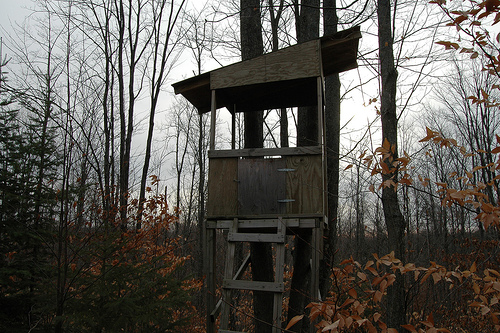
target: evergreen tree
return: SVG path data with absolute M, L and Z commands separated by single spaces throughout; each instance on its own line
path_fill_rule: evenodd
M 7 83 L 7 78 L 5 68 L 9 59 L 2 58 L 0 53 L 0 306 L 3 310 L 0 315 L 0 330 L 14 332 L 27 330 L 31 303 L 33 274 L 32 267 L 33 261 L 27 250 L 26 246 L 31 243 L 34 235 L 27 222 L 27 206 L 30 200 L 30 191 L 29 172 L 24 154 L 26 143 L 21 134 L 21 125 L 18 118 L 19 110 L 14 107 L 17 100 L 16 92 Z
M 52 101 L 49 87 L 38 94 L 28 95 L 8 85 L 5 70 L 8 60 L 2 57 L 0 69 L 1 74 L 0 97 L 0 287 L 0 306 L 3 310 L 0 314 L 0 331 L 24 332 L 40 324 L 46 317 L 41 313 L 46 313 L 47 295 L 47 280 L 50 276 L 49 254 L 51 249 L 48 245 L 53 237 L 56 195 L 55 184 L 57 184 L 58 158 L 55 126 L 51 126 Z

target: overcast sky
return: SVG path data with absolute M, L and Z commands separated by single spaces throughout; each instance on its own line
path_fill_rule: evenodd
M 29 7 L 33 6 L 33 2 L 30 0 L 0 0 L 0 25 L 5 29 L 9 29 L 10 26 L 16 22 L 21 24 L 28 13 L 25 7 Z

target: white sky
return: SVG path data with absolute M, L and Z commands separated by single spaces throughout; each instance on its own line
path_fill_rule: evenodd
M 28 12 L 25 8 L 30 7 L 34 4 L 32 0 L 0 0 L 0 24 L 4 29 L 9 30 L 10 26 L 15 23 L 21 23 L 24 19 Z

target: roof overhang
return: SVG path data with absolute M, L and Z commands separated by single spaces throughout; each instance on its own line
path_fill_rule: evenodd
M 286 48 L 249 60 L 240 62 L 211 71 L 173 84 L 174 89 L 176 94 L 181 94 L 202 113 L 211 111 L 211 91 L 216 89 L 216 108 L 226 107 L 231 111 L 241 112 L 288 107 L 316 105 L 317 101 L 317 78 L 349 70 L 357 67 L 357 54 L 359 41 L 361 37 L 360 28 L 358 26 L 308 42 Z

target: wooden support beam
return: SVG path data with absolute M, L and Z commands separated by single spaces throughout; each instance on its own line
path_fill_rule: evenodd
M 211 115 L 210 136 L 210 150 L 215 150 L 216 127 L 216 109 L 217 111 L 216 102 L 216 91 L 212 89 L 211 98 Z
M 318 133 L 322 134 L 321 142 L 322 152 L 322 173 L 323 191 L 322 196 L 323 212 L 328 216 L 328 191 L 327 168 L 327 153 L 328 155 L 326 144 L 326 119 L 324 103 L 325 102 L 324 85 L 324 77 L 318 77 L 318 90 L 321 89 L 321 96 L 318 95 L 318 114 L 320 126 Z M 323 220 L 324 224 L 328 224 L 328 219 L 326 218 Z M 323 226 L 320 227 L 323 228 Z
M 210 314 L 210 319 L 212 323 L 215 323 L 218 315 L 220 313 L 222 302 L 222 298 L 220 298 L 217 303 L 214 309 Z
M 274 219 L 248 220 L 249 219 L 241 220 L 240 218 L 238 226 L 239 229 L 272 229 L 277 228 L 278 220 Z M 288 228 L 314 228 L 319 227 L 318 221 L 320 217 L 319 215 L 315 218 L 288 218 L 282 220 L 284 225 Z M 233 220 L 218 220 L 216 221 L 207 221 L 207 229 L 230 229 Z
M 306 147 L 293 147 L 271 148 L 251 148 L 232 150 L 215 150 L 211 147 L 208 153 L 208 158 L 217 158 L 240 157 L 256 157 L 279 156 L 285 156 L 308 155 L 322 155 L 322 146 L 308 146 Z
M 317 93 L 318 123 L 318 135 L 317 142 L 322 146 L 324 146 L 324 137 L 323 132 L 324 134 L 323 112 L 323 80 L 320 76 L 317 79 Z
M 319 272 L 320 254 L 322 250 L 319 248 L 320 240 L 322 236 L 322 232 L 321 228 L 313 228 L 312 231 L 312 242 L 313 248 L 312 246 L 311 269 L 311 297 L 313 302 L 319 300 Z
M 251 255 L 249 254 L 248 254 L 241 265 L 237 272 L 235 274 L 233 278 L 233 280 L 237 280 L 240 279 L 243 274 L 248 266 L 249 266 L 250 262 Z
M 236 149 L 236 119 L 235 121 L 236 113 L 236 105 L 235 105 L 232 113 L 231 126 L 231 138 L 232 136 L 231 143 L 231 149 L 234 150 Z
M 239 219 L 238 224 L 238 229 L 246 229 L 250 228 L 251 229 L 255 228 L 259 229 L 264 228 L 277 228 L 279 223 L 279 219 L 269 219 L 251 220 L 247 220 Z M 298 227 L 300 224 L 300 220 L 297 218 L 293 218 L 291 219 L 281 219 L 281 223 L 282 223 L 287 227 Z M 229 220 L 225 221 L 223 220 L 218 221 L 218 226 L 229 228 L 230 226 L 229 222 L 233 222 Z
M 283 293 L 274 293 L 273 316 L 273 327 L 272 329 L 273 333 L 281 333 L 281 319 L 283 300 Z M 276 256 L 275 279 L 276 283 L 284 283 L 284 271 L 285 249 L 285 244 L 283 243 L 281 244 L 277 244 L 276 249 Z M 285 237 L 286 233 L 286 227 L 281 217 L 279 217 L 278 220 L 277 234 Z
M 205 254 L 206 262 L 204 262 L 204 270 L 207 276 L 206 281 L 206 286 L 207 292 L 206 296 L 207 308 L 207 319 L 206 317 L 207 325 L 207 333 L 215 333 L 215 321 L 212 321 L 211 312 L 215 307 L 216 284 L 215 281 L 215 261 L 216 229 L 206 229 L 206 238 L 205 245 L 206 243 Z
M 284 284 L 282 283 L 255 281 L 240 280 L 224 279 L 223 284 L 223 288 L 228 289 L 240 289 L 244 290 L 263 291 L 276 292 L 280 293 L 284 292 Z
M 239 280 L 247 268 L 250 262 L 250 254 L 248 254 L 240 267 L 233 277 L 233 280 Z M 214 310 L 210 313 L 211 321 L 215 322 L 217 317 L 220 312 L 222 303 L 222 298 L 220 298 L 217 303 Z
M 228 235 L 228 241 L 233 242 L 256 242 L 260 243 L 264 242 L 269 243 L 285 243 L 285 236 L 283 235 L 272 234 L 254 233 L 231 233 L 231 231 Z
M 232 299 L 231 296 L 233 290 L 227 288 L 222 291 L 222 309 L 220 329 L 228 329 L 229 325 L 229 321 L 231 305 L 230 303 Z M 232 279 L 236 248 L 234 243 L 229 242 L 228 244 L 225 263 L 224 276 L 225 280 L 228 279 Z M 238 219 L 233 219 L 233 224 L 230 230 L 232 233 L 236 233 L 238 229 Z

